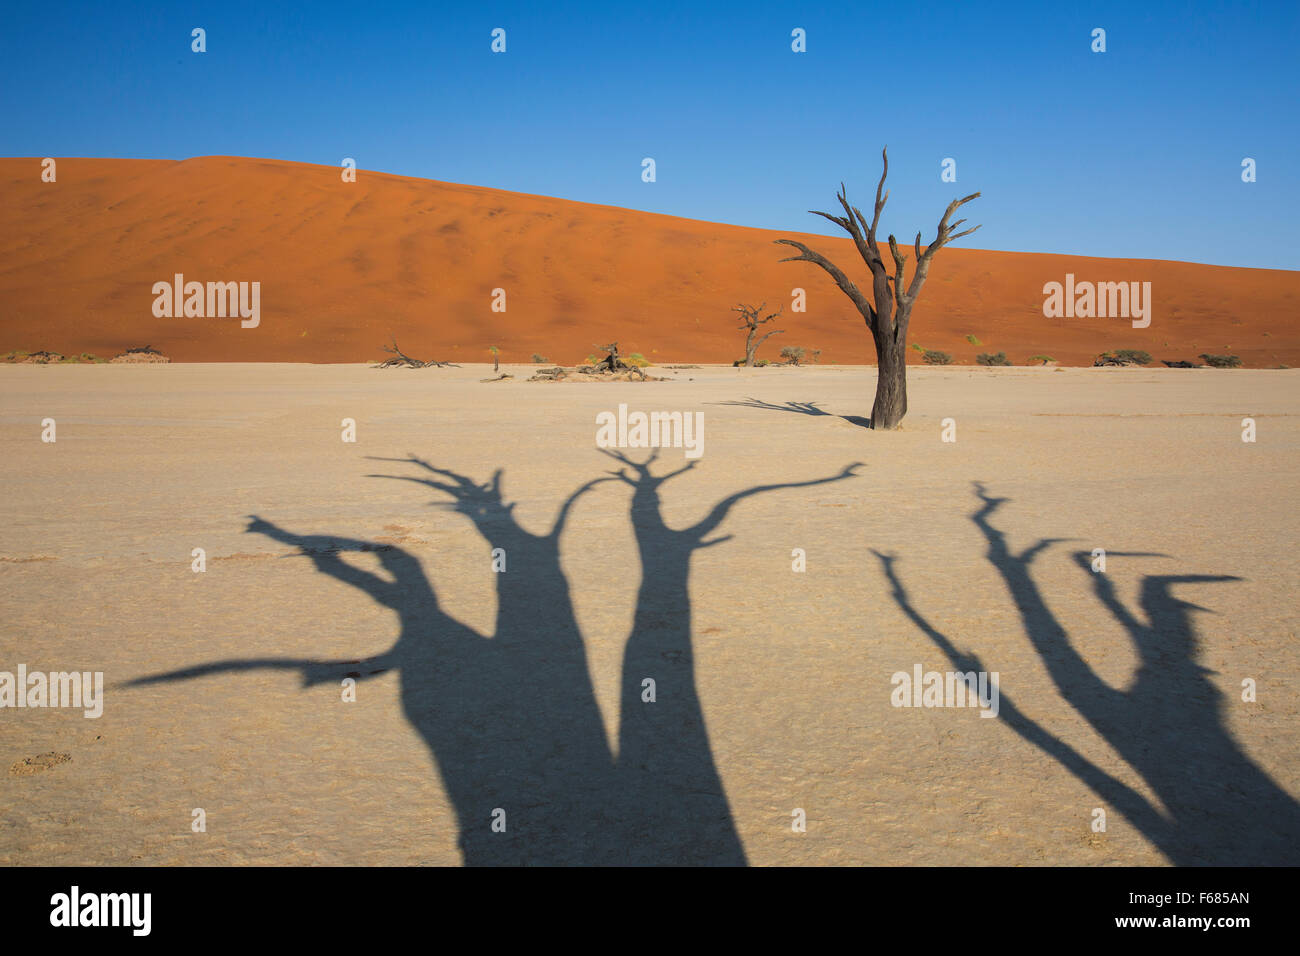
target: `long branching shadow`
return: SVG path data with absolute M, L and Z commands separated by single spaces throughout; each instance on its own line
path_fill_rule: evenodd
M 1182 865 L 1224 865 L 1293 864 L 1300 858 L 1300 806 L 1243 752 L 1224 723 L 1223 698 L 1197 660 L 1199 647 L 1190 612 L 1205 609 L 1173 596 L 1175 585 L 1239 581 L 1227 575 L 1153 575 L 1143 578 L 1139 600 L 1145 621 L 1128 609 L 1105 574 L 1091 574 L 1090 552 L 1075 552 L 1074 559 L 1089 577 L 1100 603 L 1128 633 L 1139 658 L 1138 670 L 1127 689 L 1113 688 L 1100 678 L 1074 647 L 1031 574 L 1032 562 L 1057 540 L 1044 538 L 1016 554 L 989 518 L 1009 499 L 991 497 L 981 483 L 974 487 L 982 505 L 971 517 L 988 543 L 987 557 L 1002 577 L 1028 636 L 1059 693 L 1143 779 L 1158 799 L 1157 805 L 1056 738 L 1018 709 L 1003 688 L 999 716 L 1016 732 L 1055 759 L 1119 811 L 1173 862 Z M 984 670 L 977 656 L 963 652 L 916 609 L 896 573 L 896 557 L 876 552 L 900 608 L 959 671 Z M 1165 556 L 1110 551 L 1108 558 Z
M 740 864 L 746 862 L 712 756 L 690 665 L 689 561 L 692 551 L 724 539 L 705 540 L 738 501 L 761 492 L 833 482 L 849 476 L 853 468 L 825 479 L 754 487 L 720 501 L 703 521 L 684 531 L 669 530 L 658 516 L 658 486 L 678 473 L 654 479 L 649 467 L 620 458 L 638 477 L 622 472 L 589 481 L 564 500 L 549 533 L 536 535 L 520 526 L 502 492 L 502 472 L 481 483 L 413 456 L 394 460 L 417 467 L 417 474 L 375 476 L 419 483 L 451 497 L 448 506 L 471 520 L 492 549 L 501 548 L 507 570 L 494 574 L 498 600 L 497 621 L 491 638 L 466 626 L 443 609 L 417 557 L 399 547 L 333 536 L 296 534 L 255 516 L 246 529 L 295 547 L 323 573 L 354 587 L 397 614 L 401 632 L 390 650 L 366 661 L 265 658 L 219 661 L 131 681 L 136 686 L 267 668 L 298 670 L 306 686 L 399 671 L 403 712 L 428 745 L 456 814 L 462 855 L 466 865 L 681 863 Z M 609 747 L 560 558 L 560 539 L 576 500 L 595 486 L 618 479 L 634 486 L 632 516 L 642 554 L 643 580 L 624 666 L 619 754 Z M 373 550 L 386 576 L 351 565 L 341 555 Z M 656 703 L 643 703 L 640 682 L 645 675 L 660 681 Z
M 631 517 L 643 571 L 632 628 L 623 654 L 618 766 L 627 802 L 637 804 L 640 829 L 627 849 L 637 863 L 670 860 L 686 863 L 713 861 L 738 864 L 746 861 L 712 753 L 695 676 L 689 577 L 692 553 L 728 541 L 730 536 L 711 537 L 734 507 L 745 498 L 777 490 L 809 487 L 847 479 L 855 473 L 856 463 L 827 478 L 752 487 L 722 499 L 697 523 L 680 529 L 670 528 L 663 518 L 660 488 L 667 482 L 694 469 L 696 461 L 656 478 L 651 469 L 658 452 L 639 465 L 620 452 L 603 451 L 624 466 L 613 474 L 633 489 Z M 653 686 L 655 701 L 645 699 Z
M 835 415 L 820 407 L 820 403 L 791 401 L 784 403 L 773 403 L 753 398 L 748 398 L 743 401 L 724 401 L 711 404 L 745 407 L 790 412 L 816 417 L 836 417 L 856 426 L 871 429 L 871 421 L 869 417 L 846 415 Z

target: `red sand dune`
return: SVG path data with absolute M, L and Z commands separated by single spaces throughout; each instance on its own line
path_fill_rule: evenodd
M 863 322 L 828 277 L 812 264 L 777 261 L 794 250 L 771 244 L 778 237 L 800 238 L 838 262 L 864 288 L 867 275 L 849 240 L 724 225 L 537 196 L 361 171 L 356 183 L 343 183 L 338 168 L 231 156 L 183 160 L 59 159 L 56 184 L 41 182 L 39 158 L 0 159 L 4 201 L 0 209 L 0 349 L 108 355 L 149 343 L 179 361 L 273 361 L 358 362 L 385 358 L 380 348 L 394 333 L 405 352 L 423 358 L 489 362 L 488 345 L 499 345 L 503 362 L 528 362 L 535 351 L 560 364 L 577 362 L 610 339 L 654 361 L 729 362 L 743 353 L 743 337 L 729 308 L 741 301 L 787 306 L 777 335 L 759 353 L 775 359 L 784 344 L 821 348 L 823 363 L 870 363 L 875 359 Z M 1170 261 L 1109 259 L 968 249 L 957 246 L 939 252 L 913 317 L 911 340 L 970 364 L 979 351 L 1004 351 L 1017 365 L 1040 353 L 1068 364 L 1088 364 L 1103 350 L 1140 347 L 1159 359 L 1192 359 L 1202 352 L 1238 354 L 1252 368 L 1300 364 L 1300 336 L 1296 325 L 1300 272 L 1231 268 Z M 1150 329 L 1133 329 L 1127 319 L 1044 318 L 1042 286 L 1069 273 L 1090 281 L 1151 281 L 1155 312 Z M 261 282 L 261 324 L 244 330 L 235 319 L 154 317 L 152 285 L 180 273 L 188 280 Z M 807 289 L 807 313 L 790 314 L 791 289 Z M 492 289 L 506 289 L 507 312 L 490 312 Z M 935 223 L 890 223 L 905 237 Z

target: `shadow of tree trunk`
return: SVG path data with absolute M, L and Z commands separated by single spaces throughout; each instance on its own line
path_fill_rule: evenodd
M 851 477 L 856 464 L 828 478 L 753 487 L 722 499 L 699 523 L 680 529 L 669 528 L 662 515 L 660 486 L 694 468 L 695 462 L 656 478 L 650 471 L 658 452 L 639 465 L 616 451 L 603 452 L 627 466 L 614 474 L 633 488 L 631 518 L 640 556 L 642 575 L 632 630 L 623 657 L 618 767 L 631 818 L 640 822 L 627 849 L 634 862 L 739 865 L 747 862 L 714 760 L 695 677 L 689 575 L 693 552 L 727 541 L 731 536 L 709 538 L 737 503 L 749 497 L 777 490 L 817 486 Z M 644 700 L 646 678 L 654 680 L 655 702 Z
M 983 505 L 971 517 L 988 542 L 987 557 L 1000 574 L 1017 609 L 1025 631 L 1059 693 L 1141 776 L 1160 801 L 1159 807 L 1088 760 L 1022 713 L 1003 690 L 999 717 L 1016 732 L 1054 758 L 1131 821 L 1172 863 L 1225 865 L 1294 864 L 1300 857 L 1300 805 L 1264 773 L 1239 747 L 1224 723 L 1222 697 L 1197 661 L 1198 646 L 1189 611 L 1204 609 L 1172 596 L 1173 585 L 1241 580 L 1225 575 L 1146 576 L 1140 589 L 1140 602 L 1147 620 L 1143 622 L 1117 598 L 1113 584 L 1102 574 L 1092 575 L 1093 587 L 1104 608 L 1127 630 L 1141 661 L 1133 682 L 1126 690 L 1116 690 L 1102 681 L 1072 645 L 1067 632 L 1051 611 L 1030 570 L 1035 559 L 1058 539 L 1042 539 L 1017 554 L 1011 551 L 1004 535 L 989 519 L 1008 499 L 990 497 L 978 482 L 975 491 Z M 984 670 L 976 656 L 964 653 L 916 610 L 896 573 L 894 556 L 876 552 L 900 608 L 960 671 Z M 1086 573 L 1091 573 L 1087 552 L 1073 556 Z M 1112 552 L 1109 557 L 1163 557 Z
M 490 547 L 504 550 L 507 570 L 494 574 L 499 607 L 493 637 L 482 636 L 444 611 L 417 557 L 399 547 L 334 536 L 296 534 L 255 516 L 246 529 L 297 548 L 321 572 L 359 590 L 398 615 L 400 634 L 389 651 L 361 662 L 267 657 L 220 661 L 132 680 L 127 687 L 263 669 L 299 670 L 305 687 L 399 671 L 403 714 L 426 742 L 456 815 L 460 848 L 466 865 L 629 864 L 745 864 L 745 858 L 713 760 L 692 671 L 688 575 L 692 551 L 724 539 L 705 540 L 740 499 L 769 490 L 810 486 L 849 477 L 852 467 L 827 479 L 756 487 L 725 498 L 698 525 L 679 531 L 666 528 L 659 514 L 658 486 L 674 475 L 654 479 L 645 465 L 625 461 L 638 478 L 623 473 L 587 482 L 564 501 L 550 532 L 539 536 L 520 527 L 502 493 L 500 469 L 483 484 L 413 457 L 397 460 L 418 467 L 423 474 L 374 476 L 416 482 L 451 496 L 449 507 L 471 519 Z M 633 487 L 632 516 L 642 557 L 643 580 L 624 662 L 619 757 L 608 744 L 560 556 L 559 540 L 576 500 L 598 483 L 622 479 Z M 385 574 L 363 570 L 341 557 L 350 552 L 374 552 Z M 641 676 L 653 676 L 660 684 L 655 705 L 640 702 Z M 492 829 L 496 812 L 504 811 L 504 832 Z

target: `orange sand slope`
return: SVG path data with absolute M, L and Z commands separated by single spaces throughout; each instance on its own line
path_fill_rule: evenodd
M 867 273 L 848 239 L 783 233 L 364 171 L 355 183 L 342 183 L 339 168 L 248 158 L 203 157 L 186 160 L 59 159 L 56 183 L 42 183 L 39 158 L 0 159 L 0 351 L 45 349 L 110 356 L 130 346 L 152 345 L 179 361 L 357 362 L 386 357 L 379 351 L 393 333 L 405 351 L 421 358 L 488 362 L 487 346 L 498 345 L 503 361 L 526 362 L 537 352 L 554 362 L 575 363 L 610 339 L 655 361 L 727 362 L 743 354 L 743 338 L 729 309 L 739 301 L 786 305 L 777 335 L 759 353 L 774 358 L 785 344 L 822 349 L 822 361 L 850 364 L 875 361 L 861 318 L 825 274 L 811 264 L 777 261 L 794 250 L 771 244 L 778 236 L 801 238 L 839 263 L 865 288 Z M 1159 359 L 1192 359 L 1200 353 L 1232 353 L 1254 368 L 1300 364 L 1300 272 L 1230 268 L 1169 261 L 1108 259 L 964 249 L 958 246 L 939 252 L 913 318 L 911 340 L 971 364 L 979 351 L 1003 351 L 1018 365 L 1041 353 L 1067 364 L 1089 364 L 1098 351 L 1143 348 Z M 1144 330 L 1121 318 L 1044 318 L 1042 286 L 1068 274 L 1080 281 L 1152 282 L 1153 320 Z M 178 273 L 190 282 L 260 281 L 260 326 L 247 329 L 231 318 L 156 318 L 152 286 Z M 892 222 L 886 209 L 884 225 L 904 237 L 933 235 L 934 222 Z M 790 314 L 791 289 L 807 289 L 807 313 Z M 493 289 L 505 289 L 507 312 L 491 312 Z

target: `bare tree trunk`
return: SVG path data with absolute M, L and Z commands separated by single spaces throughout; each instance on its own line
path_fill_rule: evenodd
M 747 862 L 712 751 L 695 672 L 689 576 L 693 554 L 724 538 L 711 536 L 741 500 L 771 491 L 822 485 L 851 477 L 855 464 L 828 478 L 752 487 L 720 500 L 706 517 L 693 526 L 679 529 L 668 526 L 663 518 L 660 485 L 693 469 L 696 461 L 657 477 L 650 472 L 658 452 L 639 464 L 617 451 L 603 453 L 627 466 L 612 474 L 634 489 L 630 516 L 640 555 L 641 579 L 632 631 L 624 648 L 617 765 L 638 818 L 630 830 L 636 837 L 623 849 L 632 865 L 742 865 Z M 658 700 L 651 705 L 643 698 L 645 677 L 656 678 Z
M 871 418 L 872 429 L 895 429 L 899 427 L 907 411 L 906 376 L 906 346 L 902 340 L 888 341 L 886 336 L 877 335 L 875 343 L 878 356 L 878 378 Z
M 774 242 L 795 247 L 801 254 L 781 261 L 810 261 L 824 270 L 859 311 L 872 335 L 878 358 L 878 382 L 871 423 L 873 429 L 897 429 L 906 413 L 906 343 L 911 309 L 926 280 L 934 254 L 951 241 L 972 234 L 979 226 L 957 232 L 966 219 L 948 222 L 956 209 L 980 196 L 978 192 L 950 202 L 938 225 L 935 239 L 923 249 L 919 231 L 914 241 L 914 272 L 909 285 L 906 279 L 907 256 L 900 250 L 894 235 L 888 235 L 888 248 L 895 267 L 891 275 L 877 241 L 877 226 L 889 193 L 883 190 L 888 171 L 887 153 L 882 150 L 883 171 L 877 188 L 872 220 L 869 224 L 862 212 L 848 201 L 843 183 L 837 198 L 845 214 L 841 216 L 812 211 L 848 231 L 871 274 L 872 284 L 870 300 L 836 264 L 797 240 L 779 239 Z
M 755 328 L 749 333 L 746 345 L 746 352 L 745 367 L 752 367 L 755 365 L 757 348 L 768 338 L 776 334 L 782 334 L 783 330 L 774 330 L 770 331 L 756 341 L 754 340 L 758 330 L 759 329 Z
M 756 340 L 759 328 L 763 324 L 773 321 L 782 313 L 783 307 L 765 317 L 760 317 L 766 303 L 764 302 L 757 307 L 751 307 L 741 304 L 731 310 L 741 314 L 741 322 L 740 329 L 748 329 L 744 367 L 754 367 L 756 359 L 756 351 L 766 339 L 776 334 L 783 334 L 783 330 L 772 330 Z

